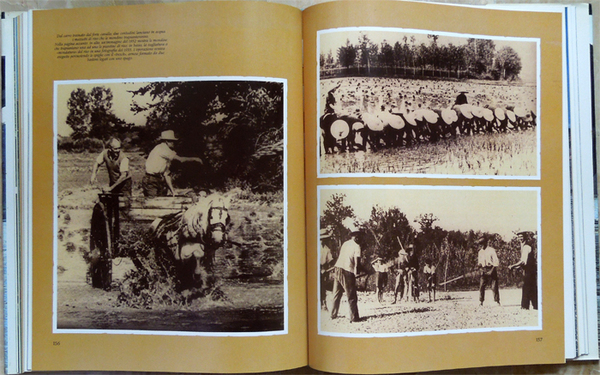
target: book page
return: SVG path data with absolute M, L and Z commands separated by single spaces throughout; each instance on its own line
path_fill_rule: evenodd
M 96 370 L 194 372 L 272 371 L 302 366 L 307 364 L 304 217 L 301 13 L 297 8 L 277 4 L 210 2 L 37 11 L 33 15 L 33 115 L 33 371 Z
M 393 2 L 346 2 L 321 4 L 304 10 L 305 96 L 309 345 L 309 366 L 325 371 L 356 373 L 386 373 L 538 363 L 564 362 L 563 271 L 563 159 L 561 14 L 497 11 L 443 5 Z

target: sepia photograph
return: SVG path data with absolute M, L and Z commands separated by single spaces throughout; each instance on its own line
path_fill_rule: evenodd
M 541 213 L 539 188 L 408 186 L 342 185 L 319 187 L 319 255 L 318 275 L 319 297 L 319 335 L 354 337 L 388 337 L 459 333 L 541 329 L 542 313 L 541 288 Z
M 193 77 L 187 78 L 80 81 L 59 81 L 54 84 L 55 181 L 54 186 L 54 313 L 53 332 L 58 333 L 116 333 L 224 336 L 252 336 L 287 333 L 287 305 L 286 164 L 287 89 L 285 80 L 259 77 Z
M 539 77 L 540 48 L 538 39 L 469 35 L 432 31 L 362 27 L 325 30 L 318 32 L 318 109 L 318 177 L 365 176 L 392 177 L 400 176 L 538 179 L 540 174 Z

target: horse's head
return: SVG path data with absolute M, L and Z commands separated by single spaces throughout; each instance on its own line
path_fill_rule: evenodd
M 222 197 L 215 197 L 208 210 L 208 226 L 205 241 L 213 245 L 219 246 L 223 244 L 226 239 L 227 232 L 230 222 L 230 216 L 228 210 L 230 201 Z

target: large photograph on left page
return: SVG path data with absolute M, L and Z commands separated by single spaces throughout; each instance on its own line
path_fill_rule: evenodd
M 224 336 L 255 336 L 287 333 L 287 307 L 286 162 L 287 80 L 258 77 L 187 77 L 179 78 L 78 81 L 56 81 L 54 87 L 54 229 L 53 332 L 58 333 L 119 333 Z

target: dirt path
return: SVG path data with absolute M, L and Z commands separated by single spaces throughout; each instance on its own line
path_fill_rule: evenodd
M 392 293 L 387 293 L 383 304 L 378 303 L 373 292 L 359 292 L 358 310 L 362 319 L 359 323 L 350 323 L 348 303 L 345 294 L 342 299 L 338 319 L 332 320 L 326 310 L 320 310 L 320 330 L 332 333 L 371 334 L 401 334 L 423 332 L 518 327 L 538 327 L 538 310 L 524 310 L 520 309 L 521 289 L 502 289 L 500 292 L 501 306 L 497 305 L 493 300 L 491 291 L 486 291 L 486 300 L 483 306 L 479 305 L 479 291 L 449 292 L 438 292 L 436 302 L 427 302 L 427 295 L 421 295 L 421 302 L 416 303 L 403 301 L 392 305 L 393 297 Z M 328 293 L 328 306 L 331 306 L 331 293 Z

